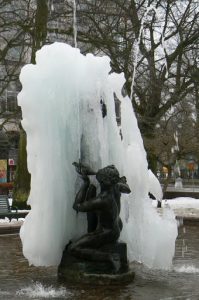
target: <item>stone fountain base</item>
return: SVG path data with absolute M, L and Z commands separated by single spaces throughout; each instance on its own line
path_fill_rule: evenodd
M 58 268 L 58 275 L 59 279 L 65 282 L 103 285 L 127 284 L 133 281 L 135 274 L 132 270 L 130 270 L 128 265 L 127 258 L 127 253 L 126 244 L 122 242 L 118 242 L 114 244 L 109 244 L 101 248 L 99 250 L 111 253 L 113 258 L 113 263 L 106 262 L 90 261 L 86 261 L 82 259 L 73 257 L 67 250 L 67 246 L 65 250 L 64 250 L 61 262 Z

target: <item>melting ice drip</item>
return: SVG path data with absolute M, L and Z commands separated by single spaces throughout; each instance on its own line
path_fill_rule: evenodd
M 123 195 L 121 201 L 121 216 L 124 225 L 121 237 L 128 245 L 128 257 L 130 261 L 139 261 L 152 268 L 167 268 L 171 266 L 175 248 L 175 241 L 177 234 L 177 226 L 174 215 L 167 210 L 167 214 L 160 217 L 152 206 L 148 196 L 150 181 L 145 151 L 130 99 L 122 96 L 121 91 L 125 81 L 123 74 L 110 73 L 110 59 L 106 57 L 96 57 L 91 54 L 85 56 L 80 53 L 79 49 L 60 43 L 54 43 L 39 50 L 36 55 L 36 65 L 26 65 L 21 72 L 20 79 L 23 87 L 18 97 L 18 102 L 22 109 L 23 118 L 22 124 L 27 133 L 28 168 L 31 174 L 31 190 L 28 202 L 31 206 L 31 210 L 25 220 L 20 233 L 23 245 L 23 252 L 30 264 L 46 266 L 59 264 L 63 249 L 69 240 L 81 235 L 86 229 L 86 219 L 84 214 L 76 214 L 71 207 L 75 197 L 77 176 L 71 162 L 78 161 L 78 154 L 79 137 L 81 137 L 81 159 L 96 170 L 110 164 L 115 164 L 119 171 L 121 176 L 125 175 L 132 191 L 131 195 Z M 121 102 L 121 120 L 122 140 L 116 120 L 115 112 L 114 93 Z M 106 105 L 108 114 L 103 119 L 101 108 L 101 98 Z M 77 104 L 80 109 L 80 115 L 77 119 Z

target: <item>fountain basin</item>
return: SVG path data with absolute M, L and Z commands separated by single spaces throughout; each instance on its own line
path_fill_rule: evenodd
M 168 271 L 152 270 L 145 267 L 141 264 L 133 264 L 133 269 L 136 275 L 133 282 L 127 284 L 109 285 L 92 285 L 57 282 L 57 268 L 53 267 L 37 267 L 29 266 L 27 261 L 22 254 L 22 247 L 20 239 L 18 235 L 0 235 L 0 300 L 22 300 L 36 299 L 40 300 L 49 299 L 66 299 L 73 300 L 90 299 L 94 300 L 105 299 L 113 300 L 118 299 L 155 300 L 166 299 L 186 299 L 199 300 L 199 290 L 198 286 L 199 274 L 199 222 L 187 222 L 178 228 L 178 237 L 176 241 L 176 249 L 172 269 Z

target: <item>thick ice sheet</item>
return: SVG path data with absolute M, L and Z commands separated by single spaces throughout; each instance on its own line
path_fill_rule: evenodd
M 110 61 L 108 57 L 96 57 L 90 54 L 86 56 L 80 54 L 79 50 L 62 43 L 56 43 L 52 45 L 45 46 L 37 52 L 36 65 L 26 65 L 22 70 L 20 77 L 23 88 L 18 97 L 19 104 L 22 108 L 23 118 L 23 126 L 27 133 L 28 167 L 31 174 L 31 190 L 28 202 L 31 206 L 31 211 L 25 220 L 20 233 L 23 245 L 23 252 L 30 264 L 47 266 L 59 264 L 63 249 L 70 239 L 82 234 L 86 227 L 84 214 L 76 214 L 72 208 L 78 181 L 72 162 L 78 160 L 80 156 L 83 162 L 90 164 L 96 170 L 109 164 L 115 164 L 119 170 L 121 176 L 125 175 L 132 191 L 131 195 L 126 195 L 122 197 L 121 215 L 124 225 L 121 238 L 128 243 L 128 256 L 130 261 L 137 260 L 153 268 L 169 268 L 172 263 L 177 232 L 177 225 L 172 211 L 167 212 L 162 218 L 157 214 L 148 197 L 149 187 L 149 179 L 146 155 L 141 137 L 129 98 L 121 95 L 124 79 L 123 74 L 110 73 Z M 121 102 L 121 113 L 122 123 L 119 129 L 116 123 L 113 92 Z M 107 105 L 107 116 L 102 119 L 101 100 Z M 120 128 L 122 132 L 123 139 L 121 142 Z

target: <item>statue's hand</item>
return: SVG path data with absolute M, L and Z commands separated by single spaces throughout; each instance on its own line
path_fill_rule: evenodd
M 81 172 L 81 164 L 77 163 L 78 162 L 74 162 L 71 164 L 75 166 L 75 168 L 76 172 L 81 175 L 82 175 Z
M 81 163 L 73 162 L 74 167 L 75 165 L 76 172 L 82 176 L 83 178 L 87 178 L 89 174 L 90 175 L 94 175 L 97 173 L 93 171 L 90 167 L 86 165 Z
M 78 214 L 79 210 L 80 204 L 76 203 L 74 203 L 73 208 Z

